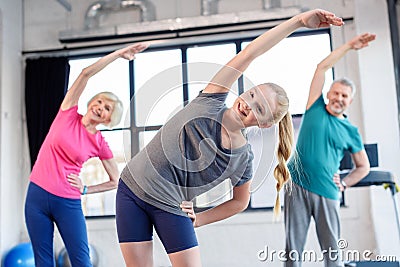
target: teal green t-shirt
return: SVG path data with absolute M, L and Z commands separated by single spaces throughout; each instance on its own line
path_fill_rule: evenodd
M 330 114 L 327 110 L 322 96 L 304 113 L 296 145 L 296 152 L 289 163 L 289 168 L 293 182 L 310 191 L 321 196 L 332 199 L 339 199 L 338 186 L 333 181 L 333 176 L 337 171 L 345 151 L 348 150 L 352 153 L 356 153 L 364 149 L 362 140 L 357 128 L 350 123 L 347 118 L 341 119 Z

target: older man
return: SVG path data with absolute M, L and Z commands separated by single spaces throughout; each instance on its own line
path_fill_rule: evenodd
M 368 174 L 370 165 L 358 129 L 349 122 L 344 113 L 351 103 L 355 92 L 355 88 L 352 82 L 344 78 L 334 81 L 327 95 L 328 102 L 326 105 L 322 95 L 322 91 L 325 80 L 325 72 L 329 69 L 350 50 L 357 50 L 367 46 L 369 42 L 376 38 L 373 34 L 366 33 L 356 37 L 333 51 L 317 67 L 310 88 L 309 96 L 296 146 L 296 151 L 290 162 L 289 167 L 293 181 L 292 186 L 285 194 L 285 219 L 287 260 L 285 266 L 301 266 L 303 251 L 311 218 L 315 219 L 316 231 L 326 266 L 343 266 L 338 251 L 337 243 L 340 233 L 339 202 L 339 192 L 356 183 Z M 341 181 L 337 172 L 340 162 L 346 150 L 350 151 L 355 165 L 354 169 Z

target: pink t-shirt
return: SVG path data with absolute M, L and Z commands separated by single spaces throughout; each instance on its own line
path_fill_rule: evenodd
M 93 157 L 97 157 L 101 160 L 111 159 L 113 155 L 107 143 L 102 135 L 99 131 L 95 134 L 89 133 L 81 123 L 82 115 L 77 113 L 78 106 L 75 106 L 64 111 L 60 109 L 50 128 L 48 133 L 41 147 L 29 180 L 52 194 L 62 197 L 74 199 L 79 199 L 81 195 L 78 189 L 71 186 L 67 180 L 67 175 L 73 173 L 79 175 L 82 166 L 84 162 Z

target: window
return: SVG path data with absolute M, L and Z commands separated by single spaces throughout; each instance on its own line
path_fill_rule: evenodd
M 134 79 L 135 93 L 133 98 L 135 109 L 135 119 L 134 121 L 136 126 L 154 126 L 164 124 L 175 112 L 183 107 L 184 98 L 183 97 L 183 88 L 181 51 L 178 49 L 168 49 L 170 50 L 141 53 L 137 55 L 134 64 L 134 70 L 133 75 Z
M 115 156 L 120 172 L 124 167 L 126 162 L 149 142 L 163 124 L 189 101 L 195 98 L 216 72 L 238 52 L 252 40 L 237 39 L 214 42 L 151 48 L 137 56 L 133 63 L 120 59 L 114 62 L 90 80 L 79 102 L 79 112 L 84 113 L 87 102 L 92 96 L 101 91 L 111 91 L 118 95 L 123 102 L 125 110 L 122 121 L 114 130 L 100 128 Z M 329 31 L 316 31 L 297 34 L 285 39 L 265 54 L 256 59 L 233 87 L 227 101 L 229 107 L 240 93 L 260 83 L 273 82 L 282 86 L 288 93 L 291 103 L 290 112 L 297 115 L 295 121 L 297 125 L 305 108 L 309 87 L 316 65 L 331 52 Z M 254 155 L 255 176 L 252 188 L 253 192 L 250 208 L 272 208 L 275 200 L 275 182 L 272 172 L 275 161 L 274 153 L 275 145 L 269 141 L 275 138 L 276 130 L 272 128 L 263 133 L 254 135 L 251 141 L 257 143 L 261 142 L 261 146 L 254 146 Z M 115 191 L 84 196 L 83 201 L 85 216 L 115 215 Z M 230 198 L 231 182 L 227 181 L 195 199 L 196 206 L 202 208 L 215 205 Z M 92 159 L 85 164 L 80 175 L 86 184 L 96 184 L 108 179 L 99 159 Z M 82 69 L 99 58 L 71 59 L 70 81 L 74 81 Z M 326 86 L 330 84 L 333 78 L 332 71 L 326 74 Z
M 192 47 L 187 49 L 187 61 L 189 88 L 189 101 L 193 99 L 198 95 L 199 91 L 203 89 L 223 65 L 227 63 L 236 53 L 236 45 L 232 42 L 227 44 L 205 45 Z M 238 95 L 238 85 L 236 82 L 232 87 L 229 95 L 226 101 L 227 107 L 231 106 Z

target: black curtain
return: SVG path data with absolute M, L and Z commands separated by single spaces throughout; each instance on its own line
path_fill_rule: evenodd
M 57 113 L 67 90 L 69 73 L 70 68 L 68 62 L 68 58 L 64 57 L 59 57 L 55 58 L 26 59 L 25 80 L 25 100 L 28 136 L 31 164 L 31 168 L 34 165 L 40 148 Z

